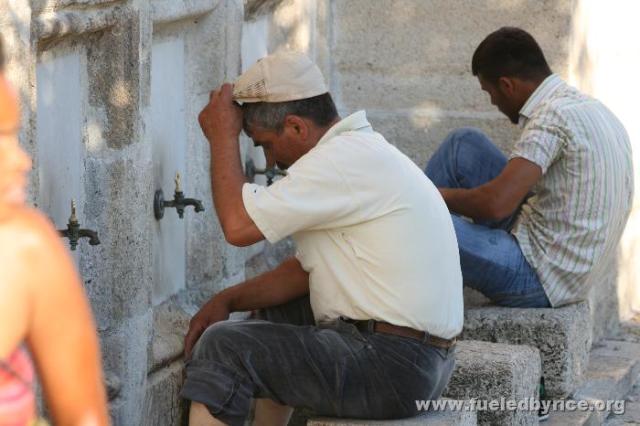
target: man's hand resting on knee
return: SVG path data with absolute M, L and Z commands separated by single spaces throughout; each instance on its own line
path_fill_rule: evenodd
M 238 311 L 249 311 L 279 305 L 309 294 L 309 276 L 295 256 L 287 259 L 274 270 L 267 272 L 245 282 L 226 289 L 216 295 L 203 306 L 190 322 L 189 329 L 185 337 L 185 356 L 189 358 L 194 345 L 205 330 L 211 325 L 229 318 L 230 313 Z
M 221 297 L 214 297 L 206 303 L 191 320 L 189 325 L 189 329 L 185 337 L 185 353 L 186 357 L 190 356 L 193 347 L 199 338 L 209 325 L 229 319 L 230 310 L 226 301 Z

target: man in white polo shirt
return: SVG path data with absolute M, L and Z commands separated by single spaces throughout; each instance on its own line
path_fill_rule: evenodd
M 319 69 L 303 54 L 284 52 L 263 58 L 236 81 L 213 92 L 199 119 L 211 148 L 212 182 L 215 207 L 227 241 L 243 247 L 265 239 L 272 243 L 292 235 L 297 247 L 296 255 L 271 271 L 216 294 L 192 320 L 185 341 L 187 378 L 181 395 L 192 401 L 190 416 L 191 424 L 243 424 L 249 411 L 250 398 L 258 398 L 256 416 L 273 424 L 286 424 L 291 407 L 309 407 L 319 415 L 376 419 L 408 417 L 417 414 L 416 399 L 438 399 L 453 372 L 455 336 L 462 330 L 462 281 L 455 233 L 448 210 L 437 189 L 412 162 L 373 130 L 362 110 L 340 121 Z M 244 182 L 237 139 L 242 127 L 258 146 L 263 146 L 268 165 L 287 169 L 287 176 L 266 187 Z M 260 309 L 259 319 L 227 321 L 230 312 Z

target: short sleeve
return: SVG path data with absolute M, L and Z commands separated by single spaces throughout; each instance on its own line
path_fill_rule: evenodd
M 511 153 L 510 159 L 519 157 L 530 161 L 540 166 L 544 175 L 548 169 L 561 155 L 566 144 L 566 134 L 558 123 L 551 120 L 545 123 L 539 118 L 532 118 L 525 127 L 521 137 L 515 145 Z
M 339 171 L 329 159 L 319 153 L 309 153 L 291 167 L 286 176 L 268 187 L 248 183 L 243 186 L 242 193 L 243 201 L 248 214 L 269 242 L 274 243 L 299 231 L 317 230 L 349 225 L 358 222 L 357 201 Z

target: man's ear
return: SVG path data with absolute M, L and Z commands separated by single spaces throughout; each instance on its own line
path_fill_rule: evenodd
M 507 77 L 499 77 L 497 81 L 497 86 L 500 91 L 504 94 L 511 96 L 513 96 L 513 95 L 516 90 L 516 83 L 513 78 Z
M 295 115 L 287 115 L 284 124 L 285 130 L 289 131 L 291 135 L 301 140 L 306 141 L 309 135 L 309 129 L 308 125 L 306 121 L 300 117 Z

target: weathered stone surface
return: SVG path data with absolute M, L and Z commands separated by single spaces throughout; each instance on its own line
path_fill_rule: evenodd
M 86 175 L 85 179 L 86 202 L 84 209 L 86 220 L 82 225 L 98 231 L 101 243 L 97 246 L 88 246 L 85 241 L 79 245 L 80 260 L 80 268 L 94 311 L 99 329 L 103 330 L 119 327 L 125 318 L 146 313 L 150 309 L 152 283 L 150 229 L 151 222 L 149 218 L 153 216 L 151 203 L 140 200 L 151 200 L 145 195 L 151 193 L 151 180 L 146 167 L 147 161 L 143 157 L 145 150 L 135 152 L 131 150 L 129 158 L 110 159 L 90 158 L 85 160 Z
M 376 131 L 382 134 L 385 138 L 413 160 L 419 167 L 424 168 L 428 160 L 449 133 L 453 130 L 463 127 L 475 127 L 485 132 L 504 152 L 508 152 L 519 136 L 519 131 L 516 126 L 509 124 L 507 119 L 496 113 L 482 114 L 446 114 L 432 110 L 404 110 L 389 112 L 379 111 L 367 111 L 367 116 Z M 344 111 L 342 115 L 345 116 L 353 111 Z
M 122 321 L 119 327 L 100 333 L 101 344 L 103 351 L 102 361 L 104 370 L 107 374 L 120 378 L 120 392 L 109 402 L 113 425 L 135 425 L 142 424 L 143 414 L 141 409 L 143 405 L 145 392 L 148 349 L 152 332 L 153 321 L 151 308 L 143 315 L 129 317 Z
M 72 9 L 76 8 L 80 9 L 95 6 L 102 6 L 121 2 L 125 0 L 31 0 L 31 2 L 34 13 L 43 14 L 49 13 L 67 8 Z
M 538 348 L 542 359 L 542 367 L 546 390 L 549 397 L 561 397 L 570 394 L 581 382 L 582 375 L 586 368 L 589 350 L 591 345 L 588 306 L 583 303 L 555 309 L 528 309 L 493 307 L 470 308 L 465 313 L 465 321 L 462 338 L 518 345 L 522 344 Z
M 423 425 L 438 426 L 447 426 L 451 425 L 462 426 L 472 426 L 477 424 L 477 417 L 475 412 L 470 410 L 470 406 L 467 402 L 460 411 L 449 410 L 428 412 L 412 418 L 388 420 L 373 420 L 351 419 L 327 418 L 312 418 L 307 422 L 307 426 L 353 426 L 362 425 L 415 426 Z
M 173 22 L 181 20 L 196 18 L 217 8 L 224 0 L 156 0 L 151 3 L 151 18 L 154 23 L 158 23 Z
M 623 414 L 620 410 L 617 412 L 613 411 L 606 420 L 605 425 L 608 426 L 636 425 L 640 424 L 640 376 L 630 393 L 625 398 L 625 409 Z
M 608 424 L 606 425 L 640 424 L 640 343 L 635 342 L 613 341 L 606 340 L 596 344 L 590 354 L 588 368 L 585 375 L 585 382 L 568 399 L 588 405 L 589 410 L 559 411 L 551 410 L 548 424 L 554 426 L 568 425 L 575 426 Z
M 595 425 L 600 423 L 593 423 L 594 414 L 587 411 L 558 411 L 556 412 L 551 412 L 547 421 L 543 422 L 545 426 L 572 426 Z
M 636 343 L 615 341 L 604 341 L 595 345 L 589 357 L 589 364 L 585 376 L 585 383 L 570 396 L 575 400 L 585 400 L 593 404 L 604 404 L 608 401 L 622 400 L 631 390 L 640 377 L 640 344 Z M 596 420 L 601 424 L 611 411 L 593 411 Z
M 286 239 L 274 245 L 266 243 L 262 251 L 248 259 L 245 266 L 245 274 L 248 279 L 258 275 L 273 269 L 279 265 L 286 258 L 294 255 L 295 251 L 294 242 L 290 239 Z
M 478 44 L 491 32 L 506 24 L 521 27 L 531 32 L 541 45 L 553 67 L 562 73 L 566 71 L 573 3 L 555 0 L 510 2 L 476 2 L 439 0 L 433 1 L 398 0 L 369 1 L 365 0 L 341 0 L 335 2 L 334 22 L 334 60 L 336 73 L 340 75 L 340 93 L 343 106 L 349 108 L 418 108 L 426 102 L 445 110 L 494 110 L 485 95 L 480 91 L 470 71 L 471 57 Z
M 201 131 L 197 118 L 200 111 L 208 101 L 210 92 L 226 81 L 234 79 L 240 73 L 240 43 L 243 14 L 242 5 L 239 1 L 217 1 L 212 12 L 190 20 L 184 20 L 156 28 L 156 36 L 169 37 L 181 36 L 185 41 L 185 88 L 187 99 L 186 106 L 187 156 L 185 191 L 204 202 L 205 213 L 187 216 L 187 243 L 186 286 L 201 295 L 198 300 L 209 297 L 230 284 L 235 284 L 244 271 L 245 249 L 236 248 L 226 243 L 216 215 L 212 200 L 210 176 L 210 159 L 209 146 Z M 165 7 L 170 3 L 176 9 L 173 1 L 164 1 Z M 197 1 L 199 5 L 215 3 Z M 207 46 L 206 51 L 201 50 L 203 45 Z
M 594 308 L 590 310 L 590 319 L 593 331 L 593 336 L 592 340 L 596 342 L 618 332 L 620 326 L 619 303 L 619 294 L 617 290 L 618 284 L 618 271 L 619 259 L 615 253 L 600 261 L 590 275 L 589 283 L 590 287 L 588 300 L 590 306 Z
M 466 309 L 473 307 L 478 307 L 491 305 L 491 301 L 479 292 L 469 287 L 463 287 L 464 305 Z
M 244 6 L 244 19 L 248 21 L 254 20 L 260 16 L 267 14 L 273 13 L 274 10 L 284 2 L 290 1 L 292 0 L 243 0 Z
M 151 351 L 148 361 L 147 372 L 152 373 L 163 367 L 167 366 L 181 357 L 184 349 L 184 337 L 187 332 L 191 315 L 176 303 L 174 299 L 171 299 L 166 302 L 153 308 L 153 334 L 151 346 Z
M 186 402 L 179 398 L 179 394 L 183 380 L 183 367 L 182 362 L 176 362 L 154 374 L 150 375 L 147 379 L 147 388 L 144 403 L 144 416 L 141 425 L 148 426 L 176 426 L 182 424 L 186 414 Z
M 107 397 L 109 401 L 111 401 L 118 397 L 121 391 L 122 387 L 122 383 L 119 377 L 111 372 L 105 372 L 104 377 L 105 386 L 107 391 Z
M 459 341 L 456 356 L 456 366 L 452 377 L 444 393 L 446 398 L 467 400 L 471 399 L 491 401 L 510 400 L 519 401 L 531 398 L 537 399 L 540 374 L 540 356 L 537 349 L 523 345 L 519 346 L 475 341 Z M 478 411 L 478 423 L 483 424 L 500 425 L 523 424 L 537 424 L 537 413 L 524 411 L 493 411 Z

